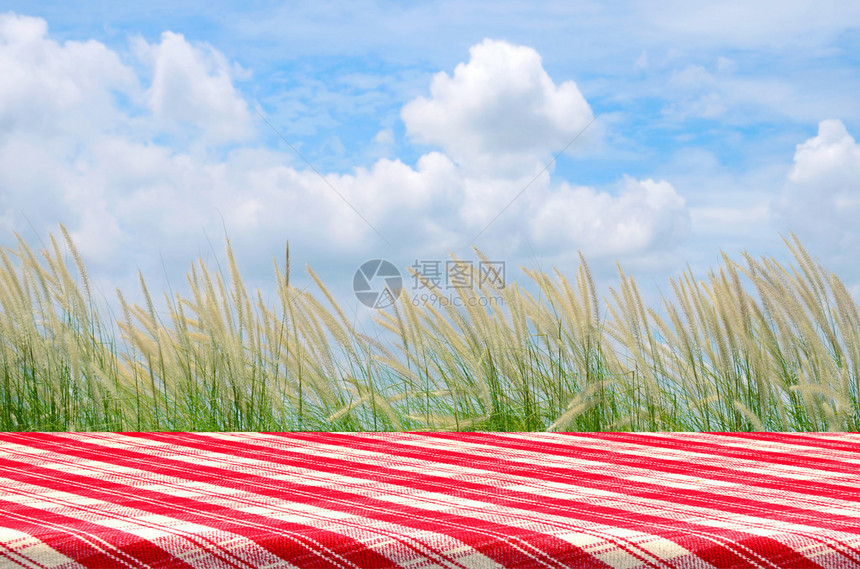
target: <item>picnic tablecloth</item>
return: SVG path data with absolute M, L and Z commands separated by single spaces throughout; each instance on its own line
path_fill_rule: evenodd
M 38 568 L 466 568 L 860 568 L 860 434 L 843 433 L 200 433 L 0 433 L 0 567 Z

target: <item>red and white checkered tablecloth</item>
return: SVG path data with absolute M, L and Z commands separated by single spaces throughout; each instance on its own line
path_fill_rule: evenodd
M 798 568 L 860 568 L 860 435 L 848 433 L 233 433 L 0 433 L 0 567 L 4 568 L 424 568 Z

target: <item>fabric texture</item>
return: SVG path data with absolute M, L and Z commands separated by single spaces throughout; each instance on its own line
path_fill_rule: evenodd
M 740 568 L 773 569 L 860 568 L 860 434 L 847 433 L 0 433 L 0 568 L 75 568 L 436 568 Z

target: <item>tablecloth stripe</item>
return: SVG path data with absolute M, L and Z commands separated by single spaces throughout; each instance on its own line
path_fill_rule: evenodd
M 316 568 L 550 568 L 697 569 L 762 568 L 835 569 L 860 568 L 860 435 L 847 433 L 0 433 L 0 567 L 49 567 Z
M 119 502 L 132 509 L 123 516 L 118 512 L 109 512 L 111 519 L 137 521 L 158 514 L 174 514 L 145 526 L 166 528 L 176 542 L 187 534 L 193 539 L 183 549 L 193 552 L 197 551 L 217 557 L 234 567 L 255 567 L 263 561 L 261 551 L 253 551 L 256 555 L 249 561 L 236 559 L 219 544 L 234 541 L 238 536 L 220 530 L 228 530 L 274 538 L 283 535 L 284 541 L 278 543 L 279 548 L 297 557 L 298 562 L 307 565 L 313 556 L 329 561 L 318 567 L 339 567 L 343 562 L 353 565 L 370 561 L 381 568 L 395 566 L 383 558 L 375 556 L 370 560 L 360 558 L 371 552 L 359 547 L 346 547 L 350 554 L 345 557 L 330 550 L 302 532 L 310 526 L 280 521 L 244 511 L 240 524 L 231 519 L 236 512 L 237 500 L 219 500 L 218 491 L 203 500 L 185 498 L 171 491 L 171 481 L 174 488 L 188 492 L 193 488 L 187 483 L 197 479 L 193 468 L 186 468 L 182 476 L 169 481 L 160 475 L 159 482 L 160 491 L 148 491 L 144 486 L 134 483 L 144 471 L 133 468 L 147 459 L 142 454 L 137 462 L 134 455 L 120 459 L 99 461 L 104 451 L 61 446 L 56 450 L 64 453 L 58 456 L 86 459 L 94 470 L 89 477 L 74 473 L 80 468 L 80 461 L 64 460 L 59 466 L 64 466 L 62 484 L 53 484 L 52 491 L 65 490 L 72 496 L 84 496 L 101 499 L 106 506 Z M 170 520 L 197 523 L 203 521 L 217 522 L 218 528 L 201 525 L 186 529 L 172 527 Z M 32 482 L 50 482 L 57 471 L 40 472 L 37 462 L 30 469 L 38 478 Z M 16 473 L 7 461 L 0 459 L 0 473 Z M 110 478 L 117 478 L 124 474 L 133 480 L 125 484 L 112 482 Z M 18 473 L 15 481 L 31 481 L 34 475 Z M 347 546 L 341 532 L 328 536 Z M 80 520 L 88 520 L 87 510 L 81 506 L 78 511 Z M 164 474 L 170 468 L 154 468 L 145 472 Z M 114 467 L 101 471 L 97 470 L 99 465 Z M 7 484 L 7 495 L 15 486 Z M 162 540 L 148 540 L 161 546 Z M 106 512 L 108 508 L 101 506 L 96 510 Z M 269 563 L 276 563 L 278 558 L 272 558 Z M 217 538 L 210 536 L 214 533 L 221 533 Z M 203 559 L 203 566 L 212 561 Z M 125 473 L 117 469 L 124 466 Z M 225 486 L 212 486 L 216 490 Z M 52 448 L 48 443 L 42 448 Z M 0 500 L 7 498 L 0 494 Z
M 624 540 L 620 540 L 604 535 L 603 534 L 602 539 L 614 539 L 617 545 L 629 552 L 636 549 L 638 546 L 631 544 L 625 545 Z M 602 507 L 599 514 L 594 514 L 591 519 L 598 520 L 612 515 L 606 507 Z M 498 488 L 490 488 L 495 494 L 494 498 L 497 505 L 503 505 L 500 500 L 500 493 Z M 201 450 L 204 448 L 212 448 L 212 443 L 208 441 L 197 443 Z M 229 451 L 226 456 L 242 456 L 244 454 L 234 449 L 228 449 Z M 614 525 L 608 525 L 606 526 L 600 526 L 604 531 L 609 530 L 613 531 L 619 529 Z M 346 466 L 351 466 L 348 464 L 344 465 L 339 465 L 329 466 L 329 468 L 334 468 L 335 472 L 340 471 Z M 624 520 L 623 516 L 619 515 L 624 513 L 623 509 L 622 511 L 616 512 L 615 519 L 619 519 Z M 642 520 L 626 520 L 628 525 L 638 523 Z M 585 512 L 581 511 L 580 513 L 583 519 L 589 519 Z M 578 529 L 581 533 L 587 530 L 581 525 L 575 529 Z M 644 554 L 647 558 L 650 554 L 647 552 L 642 551 L 638 552 L 640 556 Z M 316 468 L 315 471 L 317 472 L 325 470 L 325 466 L 321 468 Z M 421 500 L 426 503 L 430 501 L 425 497 Z M 462 491 L 459 495 L 461 502 L 464 496 L 463 497 Z M 513 518 L 508 511 L 508 518 L 513 520 Z M 185 446 L 189 445 L 188 441 L 184 441 Z M 387 492 L 390 493 L 394 491 L 388 488 Z M 339 448 L 345 449 L 347 445 L 345 445 Z M 360 467 L 352 465 L 352 468 L 360 468 Z M 677 529 L 677 523 L 674 528 L 672 527 L 673 530 Z M 435 458 L 438 460 L 438 453 Z M 183 436 L 187 438 L 188 434 Z M 542 513 L 546 514 L 546 510 Z M 635 556 L 635 553 L 630 553 Z
M 492 528 L 476 526 L 467 518 L 465 523 L 453 524 L 448 520 L 447 526 L 454 526 L 449 532 L 451 536 L 466 535 L 466 530 L 471 530 L 477 540 L 486 539 L 487 535 L 495 536 L 495 540 L 486 543 L 492 548 L 499 542 L 508 540 L 512 553 L 519 553 L 523 566 L 531 566 L 544 555 L 529 542 L 516 544 L 516 531 L 496 531 L 493 535 Z M 220 488 L 238 488 L 225 474 L 230 474 L 230 470 L 222 470 L 209 466 L 201 466 L 197 463 L 193 469 L 183 465 L 175 466 L 158 464 L 148 471 L 165 475 L 175 471 L 186 480 L 200 481 L 199 473 L 214 474 Z M 259 493 L 276 497 L 282 495 L 285 488 L 283 483 L 273 484 L 264 477 L 247 475 L 242 478 L 242 484 L 246 486 L 251 481 Z M 335 494 L 330 488 L 327 493 L 330 505 L 349 506 L 353 508 L 371 508 L 371 504 L 367 501 L 348 493 Z M 121 456 L 103 458 L 103 465 L 123 466 L 144 464 L 149 458 L 145 454 L 126 452 Z M 83 449 L 88 446 L 82 438 L 74 448 L 67 448 L 60 443 L 53 443 L 56 449 L 68 455 L 91 458 L 100 456 L 101 449 Z M 411 508 L 411 516 L 399 516 L 396 521 L 409 524 L 416 529 L 427 529 L 427 511 Z M 302 487 L 291 487 L 290 498 L 291 503 L 310 503 L 319 498 L 318 493 Z M 389 502 L 382 502 L 376 505 L 374 518 L 388 520 L 394 516 Z M 232 468 L 239 455 L 225 455 L 228 468 Z M 359 537 L 366 537 L 368 523 L 356 523 L 356 527 L 362 531 Z M 343 521 L 340 526 L 340 542 L 346 542 L 346 528 Z M 536 535 L 534 539 L 551 541 L 551 536 Z M 385 567 L 384 562 L 379 561 L 372 566 Z M 487 545 L 479 544 L 478 550 L 486 549 Z M 157 508 L 165 508 L 167 504 L 159 504 Z M 42 441 L 45 446 L 52 445 L 47 441 Z M 297 526 L 295 532 L 306 528 Z M 135 495 L 141 493 L 135 488 Z M 95 439 L 100 435 L 91 435 Z M 187 445 L 179 449 L 188 449 Z M 349 544 L 341 543 L 344 547 Z

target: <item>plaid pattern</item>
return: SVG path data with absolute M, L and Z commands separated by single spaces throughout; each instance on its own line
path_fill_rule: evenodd
M 860 434 L 840 433 L 225 433 L 0 433 L 0 567 L 38 568 L 413 568 L 678 568 L 860 568 Z

